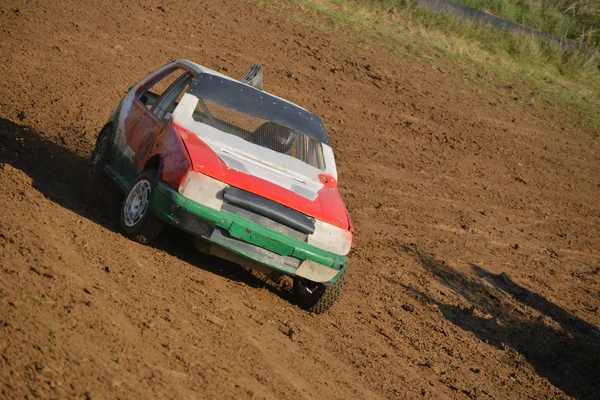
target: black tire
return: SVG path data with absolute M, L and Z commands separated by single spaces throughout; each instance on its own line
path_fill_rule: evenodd
M 147 170 L 140 173 L 127 192 L 123 201 L 120 213 L 120 223 L 123 233 L 130 239 L 143 244 L 152 244 L 161 232 L 163 227 L 162 223 L 158 219 L 151 215 L 152 197 L 155 187 L 157 172 L 154 170 Z
M 110 163 L 110 146 L 112 134 L 112 129 L 109 124 L 102 129 L 97 138 L 95 147 L 90 157 L 88 168 L 88 179 L 86 183 L 83 187 L 83 194 L 89 206 L 96 210 L 102 210 L 107 211 L 113 218 L 120 206 L 120 198 L 123 194 L 111 181 L 104 171 L 104 167 Z
M 90 158 L 88 169 L 88 176 L 93 183 L 101 180 L 105 177 L 104 168 L 110 161 L 110 141 L 112 134 L 112 130 L 111 126 L 105 126 L 98 136 L 95 147 Z
M 326 285 L 301 279 L 295 279 L 293 287 L 293 295 L 296 302 L 300 307 L 313 313 L 319 314 L 327 312 L 340 297 L 347 273 L 345 270 L 335 283 L 330 285 Z

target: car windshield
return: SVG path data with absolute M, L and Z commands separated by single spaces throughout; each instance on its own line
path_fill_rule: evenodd
M 199 74 L 187 91 L 200 99 L 192 115 L 194 120 L 211 126 L 226 134 L 234 135 L 246 141 L 298 159 L 323 171 L 325 166 L 322 147 L 322 142 L 329 143 L 322 122 L 319 118 L 299 107 L 241 83 L 205 74 Z

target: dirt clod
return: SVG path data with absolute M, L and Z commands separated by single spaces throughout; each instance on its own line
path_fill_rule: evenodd
M 292 328 L 289 328 L 289 329 L 286 334 L 293 342 L 296 339 L 297 335 L 296 331 Z

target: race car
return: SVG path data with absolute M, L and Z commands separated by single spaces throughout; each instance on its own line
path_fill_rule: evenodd
M 180 59 L 163 66 L 129 89 L 113 110 L 106 124 L 100 131 L 89 165 L 90 179 L 97 180 L 106 176 L 125 193 L 120 213 L 120 225 L 124 234 L 135 241 L 151 244 L 167 224 L 191 234 L 199 250 L 275 277 L 287 275 L 293 278 L 293 296 L 298 305 L 314 313 L 326 312 L 338 299 L 344 282 L 354 231 L 350 217 L 337 186 L 338 175 L 331 144 L 321 119 L 300 106 L 264 91 L 262 66 L 254 65 L 246 77 L 239 81 L 190 61 Z

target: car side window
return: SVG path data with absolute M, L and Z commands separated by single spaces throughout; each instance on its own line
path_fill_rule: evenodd
M 194 76 L 190 73 L 186 73 L 179 77 L 167 90 L 160 99 L 158 104 L 154 107 L 153 112 L 161 121 L 168 121 L 183 95 L 189 86 Z
M 148 86 L 146 86 L 138 96 L 139 99 L 149 111 L 156 102 L 173 84 L 175 82 L 183 76 L 187 74 L 187 71 L 180 68 L 175 68 L 167 71 L 153 80 Z

